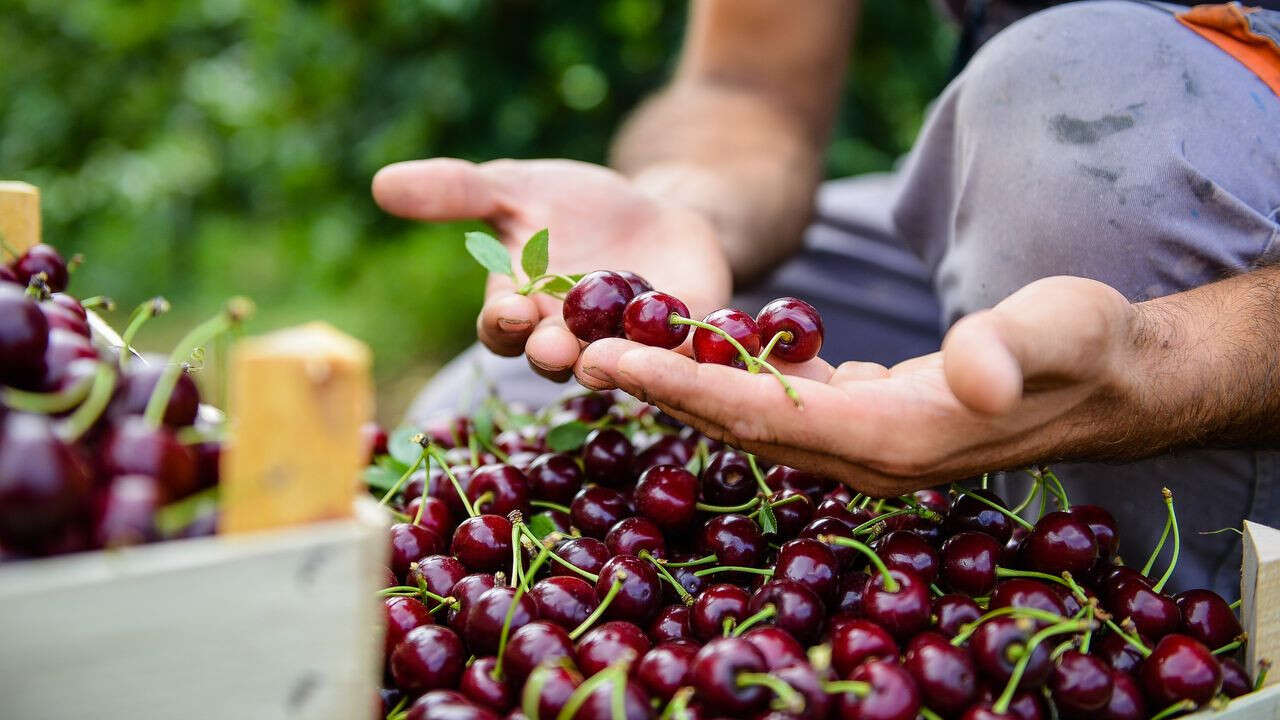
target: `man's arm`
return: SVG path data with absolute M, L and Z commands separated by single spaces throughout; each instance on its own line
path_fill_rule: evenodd
M 695 0 L 678 70 L 668 87 L 645 103 L 623 127 L 612 150 L 612 164 L 648 193 L 695 210 L 710 218 L 726 251 L 735 276 L 740 280 L 762 273 L 798 248 L 821 173 L 822 156 L 835 114 L 859 3 L 855 0 Z

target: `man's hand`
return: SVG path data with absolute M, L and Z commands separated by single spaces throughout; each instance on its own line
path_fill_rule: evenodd
M 1135 339 L 1140 313 L 1120 294 L 1104 284 L 1079 278 L 1059 277 L 1036 281 L 990 310 L 969 315 L 949 330 L 940 352 L 908 360 L 890 369 L 871 363 L 847 362 L 835 369 L 817 359 L 798 366 L 779 365 L 803 400 L 802 409 L 789 402 L 776 378 L 716 365 L 700 365 L 678 354 L 621 340 L 603 340 L 588 346 L 575 369 L 580 380 L 592 388 L 617 387 L 653 404 L 709 435 L 775 461 L 825 474 L 871 494 L 888 496 L 989 471 L 1060 458 L 1111 457 L 1132 452 L 1127 436 L 1140 420 L 1134 414 L 1140 393 L 1133 386 Z
M 483 219 L 492 225 L 509 248 L 517 251 L 536 230 L 548 227 L 551 239 L 550 270 L 567 274 L 601 269 L 630 270 L 642 275 L 657 288 L 683 299 L 697 318 L 725 304 L 731 292 L 731 277 L 725 256 L 709 222 L 696 212 L 657 199 L 636 189 L 628 179 L 604 167 L 566 160 L 496 161 L 480 164 L 451 159 L 434 159 L 394 164 L 382 169 L 373 180 L 373 196 L 383 209 L 400 216 L 423 220 Z M 516 294 L 510 277 L 490 275 L 484 305 L 476 325 L 480 340 L 496 353 L 510 357 L 524 352 L 536 371 L 554 379 L 566 379 L 579 354 L 581 343 L 564 327 L 559 300 L 543 294 L 527 297 Z

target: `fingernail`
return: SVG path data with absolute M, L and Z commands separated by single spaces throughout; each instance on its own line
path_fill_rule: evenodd
M 614 384 L 614 380 L 612 376 L 601 368 L 596 366 L 586 365 L 583 368 L 583 372 L 595 379 L 608 384 Z
M 525 329 L 532 325 L 531 321 L 523 320 L 519 320 L 504 318 L 499 318 L 497 322 L 499 329 L 505 332 L 513 332 Z

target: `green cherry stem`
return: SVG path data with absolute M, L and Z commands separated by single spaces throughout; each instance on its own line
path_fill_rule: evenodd
M 658 720 L 688 720 L 688 703 L 693 696 L 695 691 L 691 686 L 685 686 L 677 690 L 661 714 Z
M 566 514 L 570 514 L 571 510 L 569 507 L 549 501 L 536 499 L 530 501 L 530 505 L 534 507 L 544 508 L 558 511 Z
M 1245 643 L 1245 638 L 1242 636 L 1233 641 L 1213 650 L 1211 654 L 1218 655 L 1228 653 L 1240 648 Z
M 696 509 L 706 512 L 717 513 L 735 513 L 740 512 L 754 508 L 761 502 L 758 496 L 742 504 L 734 506 L 725 506 L 715 505 L 699 502 L 695 504 Z
M 170 309 L 170 304 L 165 298 L 158 296 L 145 301 L 136 307 L 132 313 L 129 322 L 121 336 L 122 344 L 119 354 L 119 370 L 124 371 L 127 367 L 132 355 L 133 340 L 143 325 L 152 318 L 167 313 Z
M 822 686 L 823 690 L 828 694 L 839 694 L 850 693 L 860 697 L 864 697 L 871 692 L 871 686 L 868 682 L 848 680 L 826 681 Z
M 669 324 L 688 325 L 711 332 L 720 336 L 730 343 L 738 352 L 749 372 L 756 373 L 762 368 L 767 370 L 777 378 L 782 385 L 786 394 L 798 408 L 802 406 L 799 396 L 782 374 L 778 370 L 765 360 L 751 356 L 736 338 L 722 329 L 708 323 L 687 318 L 673 312 L 668 319 Z
M 918 711 L 920 716 L 926 720 L 943 720 L 941 716 L 922 704 Z
M 782 679 L 768 673 L 745 672 L 737 674 L 736 685 L 741 688 L 756 685 L 766 687 L 774 693 L 775 697 L 774 709 L 795 714 L 803 713 L 805 706 L 805 702 L 802 695 Z
M 1034 525 L 1013 512 L 986 498 L 970 491 L 957 485 L 952 485 L 952 490 L 957 493 L 974 499 L 1000 512 L 1019 524 L 1029 531 L 1034 529 Z
M 1171 577 L 1176 567 L 1179 558 L 1180 548 L 1180 533 L 1171 491 L 1167 488 L 1162 488 L 1162 494 L 1167 510 L 1168 520 L 1172 527 L 1173 541 L 1172 555 L 1168 566 L 1160 579 L 1153 588 L 1157 593 L 1161 592 Z
M 1055 496 L 1059 499 L 1060 510 L 1069 510 L 1071 506 L 1064 485 L 1052 470 L 1046 467 L 1041 467 L 1041 474 L 1052 484 Z
M 439 449 L 431 444 L 428 448 L 431 458 L 435 460 L 440 466 L 446 476 L 450 481 L 459 497 L 460 501 L 469 517 L 476 517 L 478 513 L 467 497 L 460 483 L 449 467 L 447 460 Z
M 739 622 L 732 632 L 732 637 L 738 637 L 755 625 L 773 618 L 777 616 L 777 610 L 775 604 L 769 603 L 764 606 L 760 611 Z
M 1188 699 L 1184 699 L 1170 705 L 1151 717 L 1150 720 L 1165 720 L 1176 715 L 1192 710 L 1196 708 L 1196 703 L 1192 700 Z
M 82 378 L 72 385 L 59 391 L 47 393 L 33 392 L 10 387 L 0 387 L 0 403 L 11 410 L 41 414 L 54 414 L 68 411 L 80 404 L 87 396 L 95 380 L 91 376 Z
M 768 577 L 772 577 L 775 572 L 771 569 L 767 569 L 739 566 L 717 566 L 700 570 L 694 572 L 694 576 L 701 577 L 722 572 L 741 572 L 760 575 Z
M 549 556 L 553 561 L 589 581 L 593 583 L 598 581 L 598 576 L 571 563 L 553 552 Z M 536 541 L 536 537 L 532 537 Z
M 1151 650 L 1134 635 L 1124 630 L 1109 618 L 1104 618 L 1103 621 L 1105 625 L 1138 651 L 1144 657 L 1151 655 Z
M 770 508 L 776 508 L 788 504 L 805 500 L 807 498 L 802 495 L 793 495 L 779 500 L 761 504 L 762 505 L 747 516 L 753 518 L 760 514 L 766 506 Z
M 99 364 L 94 376 L 92 384 L 85 399 L 73 413 L 61 421 L 57 428 L 58 436 L 67 441 L 77 440 L 95 424 L 110 401 L 116 387 L 117 373 L 110 363 L 104 362 Z
M 749 453 L 745 453 L 747 461 L 758 487 L 766 497 L 772 494 L 773 490 L 767 484 L 764 476 L 759 467 L 754 454 Z
M 220 335 L 238 326 L 254 312 L 253 303 L 246 298 L 234 297 L 229 300 L 221 312 L 192 329 L 176 344 L 158 381 L 149 398 L 143 415 L 151 428 L 159 428 L 162 424 L 168 403 L 180 376 L 185 370 L 184 363 L 195 349 L 211 341 Z M 126 352 L 128 348 L 122 348 L 122 352 Z
M 1010 511 L 1019 516 L 1020 516 L 1032 502 L 1043 487 L 1040 481 L 1032 476 L 1033 480 L 1032 484 L 1023 500 Z
M 626 682 L 627 662 L 619 662 L 600 671 L 588 678 L 573 691 L 560 711 L 557 715 L 555 720 L 571 720 L 593 692 L 601 685 L 611 680 Z
M 877 569 L 883 580 L 884 589 L 890 593 L 896 593 L 899 589 L 899 583 L 892 576 L 887 567 L 877 553 L 868 546 L 854 539 L 833 535 L 818 536 L 819 541 L 853 548 L 863 553 Z
M 996 577 L 1010 577 L 1033 578 L 1049 581 L 1069 587 L 1073 586 L 1061 577 L 1046 573 L 1034 571 L 1020 570 L 1002 567 L 996 567 Z
M 1019 658 L 1003 691 L 992 708 L 993 712 L 1000 714 L 1006 713 L 1013 696 L 1031 659 L 1034 655 L 1033 650 L 1047 638 L 1060 634 L 1077 632 L 1085 629 L 1093 624 L 1080 621 L 1068 621 L 1047 627 L 1032 635 L 1025 645 L 1023 653 Z
M 1172 514 L 1167 512 L 1166 519 L 1162 532 L 1157 543 L 1153 549 L 1142 569 L 1142 575 L 1149 575 L 1156 561 L 1161 553 L 1172 528 L 1173 518 Z
M 1007 606 L 989 611 L 973 621 L 962 625 L 956 636 L 952 639 L 952 644 L 958 647 L 962 646 L 977 629 L 982 624 L 997 617 L 1008 616 L 1025 617 L 1053 624 L 1058 624 L 1070 621 L 1070 618 L 1046 611 L 1028 607 Z
M 1271 668 L 1272 663 L 1270 659 L 1264 658 L 1258 660 L 1258 669 L 1253 688 L 1255 691 L 1261 689 L 1265 684 L 1267 676 Z
M 549 664 L 538 664 L 530 674 L 522 690 L 521 701 L 521 710 L 528 720 L 539 720 L 539 702 L 541 691 L 545 685 L 553 666 Z
M 778 342 L 791 342 L 794 338 L 790 331 L 783 330 L 776 333 L 774 335 L 757 357 L 757 360 L 766 361 Z
M 640 558 L 649 562 L 663 579 L 670 584 L 685 605 L 692 605 L 694 602 L 694 598 L 668 570 L 664 567 L 662 563 L 647 550 L 641 550 L 639 554 Z
M 413 519 L 412 524 L 417 525 L 421 520 L 426 504 L 426 500 L 429 495 L 431 484 L 430 460 L 426 453 L 424 448 L 423 454 L 419 457 L 426 465 L 426 469 L 423 486 L 423 490 L 420 499 L 419 506 Z
M 712 564 L 718 561 L 717 555 L 707 555 L 692 560 L 681 562 L 671 562 L 663 560 L 658 560 L 661 564 L 667 567 L 683 568 L 686 567 L 694 567 Z
M 504 657 L 516 608 L 527 589 L 527 584 L 523 579 L 534 575 L 545 561 L 550 550 L 544 546 L 537 557 L 530 564 L 527 575 L 523 575 L 520 582 L 514 582 L 515 590 L 507 610 L 499 637 L 499 641 L 495 664 L 490 676 L 495 681 L 503 679 L 502 673 Z M 516 558 L 515 570 L 519 572 L 519 522 L 513 524 L 513 536 L 512 540 Z M 513 582 L 517 576 L 513 574 Z
M 424 446 L 413 465 L 408 468 L 387 491 L 379 501 L 379 505 L 387 505 L 392 498 L 399 493 L 412 474 L 425 462 L 429 455 L 429 449 Z M 425 436 L 421 433 L 414 435 L 412 441 L 421 445 L 425 440 Z
M 623 581 L 627 576 L 625 572 L 619 572 L 616 576 L 607 593 L 600 603 L 582 623 L 569 633 L 570 639 L 576 641 L 598 620 L 603 616 L 620 591 Z
M 100 310 L 104 312 L 113 312 L 116 306 L 114 299 L 107 296 L 99 295 L 90 297 L 80 301 L 81 306 L 87 310 Z

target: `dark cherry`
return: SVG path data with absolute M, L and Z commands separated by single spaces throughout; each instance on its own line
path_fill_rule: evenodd
M 1253 684 L 1244 668 L 1235 659 L 1228 658 L 1219 658 L 1219 662 L 1223 680 L 1221 690 L 1228 698 L 1234 698 L 1252 692 Z
M 383 605 L 386 628 L 385 637 L 385 651 L 388 656 L 410 631 L 421 626 L 433 624 L 433 619 L 427 607 L 417 599 L 409 597 L 388 597 L 383 599 Z
M 1199 706 L 1209 702 L 1218 692 L 1222 684 L 1222 673 L 1218 661 L 1205 646 L 1190 636 L 1178 634 L 1168 634 L 1161 638 L 1140 667 L 1140 679 L 1146 695 L 1156 707 L 1162 708 L 1187 698 Z
M 813 538 L 798 538 L 784 544 L 779 551 L 775 564 L 773 578 L 791 580 L 806 586 L 825 602 L 829 608 L 834 607 L 840 598 L 841 583 L 840 566 L 835 554 L 823 543 Z
M 690 325 L 670 323 L 669 318 L 673 313 L 685 318 L 690 317 L 688 308 L 683 302 L 673 296 L 658 291 L 648 291 L 637 295 L 624 306 L 623 327 L 625 335 L 628 339 L 646 345 L 672 349 L 682 344 L 689 333 Z
M 449 596 L 453 589 L 467 574 L 465 566 L 453 556 L 438 554 L 422 558 L 411 564 L 405 580 L 408 585 L 417 586 L 420 579 L 424 583 L 429 591 L 444 597 Z
M 974 596 L 986 596 L 996 585 L 996 572 L 1002 545 L 993 537 L 985 533 L 967 531 L 949 537 L 944 543 L 942 549 L 941 575 L 945 583 L 953 589 Z
M 1000 556 L 999 566 L 1019 569 L 1023 569 L 1023 559 L 1022 548 L 1025 540 L 1029 533 L 1023 526 L 1019 525 L 1013 528 L 1009 537 L 1004 543 Z
M 889 570 L 890 575 L 897 583 L 897 591 L 890 591 L 885 586 L 885 578 L 878 573 L 873 575 L 864 593 L 862 601 L 862 611 L 867 618 L 881 625 L 891 634 L 900 639 L 907 638 L 924 628 L 930 623 L 931 608 L 928 586 L 916 573 L 905 570 Z
M 822 496 L 831 486 L 832 482 L 818 475 L 782 465 L 774 465 L 765 474 L 766 485 L 776 490 L 793 490 L 803 493 L 815 503 L 819 502 Z
M 1095 636 L 1091 651 L 1101 659 L 1110 668 L 1129 674 L 1135 674 L 1143 659 L 1143 655 L 1127 641 L 1120 636 L 1113 633 L 1109 633 L 1099 637 Z M 1143 639 L 1144 644 L 1149 644 Z
M 502 627 L 514 600 L 515 606 L 510 626 L 512 632 L 538 619 L 537 604 L 526 594 L 515 600 L 516 589 L 508 586 L 497 586 L 486 591 L 467 607 L 463 631 L 468 647 L 477 655 L 497 653 Z
M 765 305 L 755 318 L 761 341 L 767 343 L 779 332 L 787 333 L 775 345 L 771 355 L 787 362 L 800 363 L 816 357 L 822 346 L 824 335 L 822 319 L 816 308 L 804 301 L 793 297 L 782 297 L 774 300 Z
M 652 521 L 643 517 L 629 517 L 621 520 L 614 525 L 605 536 L 605 545 L 613 555 L 639 555 L 641 551 L 647 551 L 655 557 L 662 558 L 666 556 L 666 542 L 661 529 Z
M 616 662 L 631 662 L 645 654 L 651 647 L 650 641 L 641 629 L 633 623 L 622 621 L 610 621 L 592 629 L 582 636 L 576 650 L 579 668 L 588 677 Z
M 831 635 L 832 665 L 840 676 L 845 677 L 864 662 L 874 659 L 896 659 L 899 653 L 898 645 L 890 634 L 881 626 L 869 620 L 863 619 L 854 619 L 841 624 Z
M 1083 605 L 1070 588 L 1064 585 L 1056 584 L 1052 584 L 1047 586 L 1058 596 L 1064 607 L 1064 615 L 1074 617 L 1083 607 Z M 1088 587 L 1080 587 L 1085 594 L 1086 600 L 1091 599 L 1097 600 L 1096 596 Z
M 714 576 L 700 577 L 695 574 L 701 567 L 667 567 L 668 571 L 690 596 L 695 596 L 703 590 L 710 582 L 715 580 Z M 682 602 L 682 598 L 669 583 L 663 583 L 666 602 Z M 681 554 L 674 557 L 674 561 L 685 561 L 693 559 L 698 556 L 692 554 Z M 723 575 L 719 580 L 724 580 Z
M 677 641 L 657 645 L 644 654 L 633 668 L 634 678 L 653 696 L 665 702 L 670 700 L 677 690 L 689 684 L 693 659 L 699 648 L 693 642 Z
M 1026 578 L 1011 578 L 1000 581 L 991 594 L 989 608 L 994 609 L 1006 607 L 1027 607 L 1053 613 L 1061 616 L 1067 613 L 1060 597 L 1044 583 Z
M 806 538 L 817 538 L 823 536 L 830 536 L 851 537 L 851 530 L 847 524 L 835 518 L 829 517 L 817 517 L 801 530 L 800 536 Z M 847 572 L 858 566 L 863 560 L 864 556 L 857 550 L 853 548 L 833 543 L 825 543 L 839 561 L 842 572 Z
M 611 555 L 603 542 L 594 538 L 587 537 L 569 539 L 562 542 L 555 548 L 554 553 L 570 564 L 593 575 L 598 575 Z M 579 576 L 573 571 L 557 563 L 548 563 L 552 575 Z
M 497 579 L 495 575 L 486 573 L 479 573 L 465 576 L 455 584 L 448 594 L 457 600 L 458 606 L 449 610 L 448 617 L 449 625 L 460 633 L 464 628 L 468 609 L 483 593 L 497 586 Z
M 754 567 L 759 563 L 763 556 L 766 544 L 759 527 L 754 521 L 740 514 L 723 514 L 715 517 L 704 526 L 701 535 L 700 547 L 708 554 L 716 555 L 719 565 Z
M 773 511 L 777 525 L 777 537 L 782 538 L 795 538 L 814 516 L 814 509 L 812 501 L 804 494 L 796 490 L 787 489 L 773 494 L 769 499 L 770 503 L 774 505 Z
M 562 315 L 569 330 L 579 339 L 588 343 L 608 337 L 621 337 L 623 333 L 623 316 L 624 308 L 634 295 L 631 287 L 621 275 L 608 271 L 596 271 L 586 275 L 566 294 L 562 310 Z
M 530 452 L 536 455 L 545 451 L 545 438 L 546 430 L 536 426 L 529 426 L 522 428 L 505 430 L 493 438 L 494 445 L 508 455 L 525 452 Z
M 641 622 L 649 620 L 658 611 L 662 597 L 662 582 L 649 562 L 633 556 L 621 555 L 612 558 L 601 568 L 595 587 L 598 598 L 603 599 L 616 579 L 621 581 L 620 589 L 606 611 L 606 616 L 613 619 Z
M 583 481 L 583 472 L 574 459 L 568 455 L 557 453 L 547 453 L 537 457 L 530 466 L 526 474 L 530 485 L 531 496 L 541 500 L 568 505 L 581 488 Z
M 9 265 L 0 263 L 0 283 L 6 283 L 14 285 L 21 285 L 17 275 Z
M 703 322 L 723 330 L 732 337 L 751 355 L 758 355 L 761 348 L 761 338 L 755 321 L 748 315 L 738 310 L 728 308 L 715 311 L 703 318 Z M 692 346 L 694 359 L 701 363 L 705 363 L 744 367 L 744 363 L 737 349 L 722 336 L 702 328 L 696 328 L 693 334 Z
M 1098 557 L 1098 545 L 1085 521 L 1067 512 L 1059 511 L 1049 513 L 1040 518 L 1024 542 L 1022 550 L 1025 562 L 1030 569 L 1056 575 L 1066 571 L 1081 577 L 1092 568 Z
M 582 449 L 583 466 L 587 480 L 606 486 L 620 487 L 630 483 L 633 479 L 631 472 L 634 450 L 630 441 L 618 430 L 611 428 L 606 428 L 592 431 Z
M 924 632 L 913 637 L 904 650 L 902 662 L 904 667 L 914 678 L 923 696 L 927 698 L 930 708 L 946 716 L 958 714 L 971 704 L 977 696 L 977 673 L 968 650 L 952 645 L 947 637 L 935 632 Z
M 118 421 L 113 425 L 101 449 L 99 459 L 107 476 L 138 474 L 154 477 L 165 487 L 167 500 L 171 501 L 184 497 L 197 488 L 196 457 L 189 447 L 181 443 L 171 429 L 164 427 L 153 428 L 140 416 L 129 416 Z
M 529 483 L 523 473 L 511 465 L 501 464 L 480 466 L 473 473 L 466 491 L 476 511 L 482 513 L 505 516 L 517 509 L 527 516 L 529 508 Z M 489 495 L 490 499 L 476 503 L 478 499 L 485 495 Z
M 1056 660 L 1048 680 L 1048 685 L 1058 709 L 1072 716 L 1079 716 L 1094 712 L 1104 707 L 1111 696 L 1112 684 L 1110 669 L 1097 658 L 1072 649 L 1066 651 Z
M 430 484 L 428 495 L 444 502 L 453 518 L 465 518 L 467 514 L 461 498 L 450 479 L 437 467 L 433 467 L 430 473 Z M 404 492 L 405 497 L 421 496 L 428 477 L 426 473 L 414 473 L 406 485 Z M 465 493 L 471 479 L 473 468 L 469 465 L 454 465 L 449 468 Z
M 80 361 L 94 361 L 98 359 L 98 354 L 87 338 L 73 332 L 55 327 L 50 332 L 44 359 L 45 371 L 41 385 L 48 391 L 56 391 L 65 387 L 91 372 L 79 373 L 74 371 L 73 366 Z
M 843 693 L 838 697 L 837 705 L 840 716 L 843 720 L 914 720 L 922 704 L 920 693 L 910 673 L 895 661 L 884 659 L 867 662 L 854 669 L 847 679 L 870 684 L 870 690 L 864 694 L 849 692 Z
M 711 455 L 699 476 L 701 497 L 704 502 L 715 505 L 728 506 L 740 505 L 755 496 L 758 487 L 745 456 L 734 450 L 726 448 Z
M 52 292 L 61 292 L 66 289 L 69 278 L 68 268 L 66 262 L 55 248 L 47 244 L 40 243 L 30 247 L 13 265 L 13 269 L 21 283 L 25 285 L 35 276 L 40 273 L 45 273 L 47 285 Z
M 391 552 L 390 557 L 391 569 L 401 578 L 407 577 L 411 564 L 432 555 L 436 555 L 444 551 L 444 543 L 437 534 L 431 530 L 406 523 L 395 523 L 390 528 L 389 532 Z
M 661 610 L 650 624 L 648 630 L 649 635 L 655 643 L 678 641 L 692 641 L 694 637 L 691 627 L 691 609 L 682 603 L 669 605 Z
M 776 614 L 767 622 L 786 631 L 802 643 L 809 644 L 817 641 L 821 634 L 824 622 L 825 610 L 822 602 L 816 594 L 806 586 L 792 580 L 775 579 L 765 583 L 753 594 L 747 607 L 747 616 L 753 615 L 772 605 Z
M 542 672 L 540 684 L 536 690 L 537 698 L 538 718 L 553 720 L 564 706 L 573 692 L 582 683 L 582 677 L 576 670 L 554 665 L 547 665 Z
M 672 531 L 686 530 L 692 523 L 697 513 L 696 506 L 699 485 L 696 477 L 682 467 L 671 465 L 659 465 L 645 470 L 635 486 L 634 501 L 637 514 L 647 519 L 663 530 Z
M 616 693 L 616 679 L 608 679 L 597 686 L 588 694 L 583 704 L 574 716 L 574 720 L 652 720 L 655 716 L 650 697 L 638 683 L 627 681 L 622 691 L 623 703 L 623 711 L 620 718 L 614 710 Z
M 406 692 L 416 694 L 437 689 L 457 687 L 463 671 L 466 657 L 462 642 L 453 631 L 439 625 L 424 625 L 409 631 L 391 654 L 390 667 L 397 686 Z
M 518 679 L 526 678 L 536 666 L 544 662 L 558 663 L 563 659 L 573 662 L 575 658 L 575 650 L 574 643 L 564 628 L 557 624 L 539 620 L 527 624 L 512 632 L 510 636 L 503 657 L 503 671 Z
M 737 678 L 743 673 L 759 673 L 767 671 L 767 664 L 753 645 L 743 638 L 718 638 L 710 641 L 699 650 L 694 659 L 691 671 L 692 684 L 702 701 L 720 712 L 732 717 L 743 717 L 747 714 L 762 707 L 772 694 L 760 685 L 740 685 Z
M 529 595 L 537 604 L 539 617 L 543 620 L 554 623 L 567 630 L 572 630 L 582 623 L 599 604 L 593 586 L 578 576 L 562 575 L 549 577 L 534 584 L 529 590 Z
M 1005 514 L 969 495 L 956 495 L 945 520 L 945 529 L 950 535 L 965 531 L 974 531 L 987 533 L 1003 543 L 1009 539 L 1012 531 L 1013 522 Z M 993 492 L 979 489 L 967 492 L 978 495 L 1004 508 L 1008 508 L 1003 500 Z
M 547 509 L 534 513 L 530 518 L 531 523 L 532 521 L 542 522 L 537 518 L 544 518 L 551 528 L 562 536 L 567 536 L 571 535 L 573 531 L 572 520 L 570 514 L 554 509 Z
M 152 393 L 165 369 L 163 365 L 156 363 L 145 365 L 135 359 L 121 378 L 105 413 L 106 417 L 113 420 L 130 415 L 142 415 Z M 200 398 L 198 387 L 189 373 L 185 372 L 179 374 L 163 416 L 164 423 L 172 428 L 190 426 L 196 419 Z
M 825 690 L 822 675 L 806 662 L 788 664 L 770 672 L 798 692 L 804 698 L 804 707 L 799 713 L 788 713 L 774 710 L 774 720 L 780 720 L 798 717 L 809 718 L 828 718 L 831 714 L 833 699 Z
M 1100 590 L 1103 597 L 1107 597 L 1121 586 L 1130 581 L 1134 581 L 1150 587 L 1154 587 L 1154 582 L 1138 570 L 1129 566 L 1117 565 L 1112 565 L 1097 574 L 1096 585 Z
M 40 310 L 35 300 L 26 296 L 22 288 L 6 283 L 0 283 L 0 383 L 13 385 L 29 383 L 40 376 L 43 370 L 42 363 L 48 345 L 49 325 L 45 316 Z
M 1213 650 L 1234 641 L 1243 631 L 1240 622 L 1224 598 L 1212 591 L 1205 589 L 1194 589 L 1185 591 L 1174 596 L 1174 601 L 1180 612 L 1182 620 L 1182 631 Z
M 515 706 L 517 698 L 511 685 L 504 677 L 494 678 L 493 673 L 498 661 L 495 657 L 489 656 L 476 659 L 464 669 L 458 689 L 472 702 L 496 713 L 504 713 Z
M 1010 711 L 1003 713 L 998 713 L 994 711 L 992 702 L 985 701 L 971 706 L 960 716 L 960 720 L 1024 720 Z
M 860 508 L 850 509 L 843 498 L 835 497 L 825 497 L 817 505 L 814 512 L 815 517 L 831 517 L 842 521 L 852 529 L 856 528 L 871 519 L 871 515 L 867 510 Z
M 432 531 L 441 537 L 450 537 L 456 527 L 450 510 L 447 504 L 437 498 L 429 496 L 423 497 L 419 496 L 411 499 L 405 507 L 404 513 L 417 525 Z
M 1040 626 L 1028 619 L 1004 616 L 990 619 L 981 624 L 970 638 L 970 649 L 976 668 L 997 687 L 1003 686 L 1009 679 L 1016 663 L 1019 652 L 1016 648 L 1022 648 Z M 1051 670 L 1049 650 L 1042 641 L 1031 652 L 1031 656 L 1018 687 L 1024 689 L 1039 687 L 1046 681 Z
M 1015 693 L 1010 703 L 1009 712 L 1018 720 L 1051 720 L 1052 716 L 1046 705 L 1040 692 L 1036 690 L 1025 690 Z
M 459 524 L 453 535 L 450 548 L 452 554 L 472 571 L 489 571 L 503 568 L 511 562 L 512 554 L 511 540 L 512 534 L 512 525 L 507 518 L 496 515 L 479 515 L 468 518 Z
M 950 505 L 950 501 L 946 493 L 939 489 L 933 488 L 929 488 L 916 491 L 912 494 L 916 501 L 928 509 L 945 516 L 949 511 Z
M 405 720 L 499 720 L 500 716 L 488 709 L 472 703 L 459 693 L 450 692 L 448 697 L 442 697 L 428 704 L 423 701 L 444 691 L 433 691 L 415 701 L 405 716 Z
M 942 525 L 913 514 L 889 517 L 884 521 L 885 525 L 890 531 L 907 532 L 917 535 L 934 547 L 938 547 L 944 539 Z
M 1148 717 L 1146 701 L 1137 681 L 1131 674 L 1112 668 L 1110 672 L 1112 683 L 1112 689 L 1107 702 L 1099 713 L 1101 720 L 1143 720 Z
M 164 490 L 154 478 L 140 475 L 124 475 L 112 479 L 99 495 L 95 504 L 93 522 L 94 540 L 98 546 L 109 548 L 145 543 L 159 539 L 154 517 L 163 504 Z
M 388 450 L 387 444 L 389 439 L 389 435 L 384 427 L 376 421 L 371 420 L 365 422 L 361 427 L 361 435 L 367 450 L 367 459 L 371 463 L 375 457 L 387 454 Z
M 661 435 L 646 447 L 637 453 L 632 464 L 632 473 L 637 476 L 643 474 L 646 470 L 661 465 L 671 465 L 683 467 L 691 460 L 696 450 L 696 442 L 686 437 L 679 435 Z
M 926 585 L 932 583 L 938 575 L 940 560 L 937 550 L 917 534 L 900 530 L 889 533 L 877 541 L 875 549 L 889 569 L 898 569 L 911 571 Z
M 856 615 L 861 615 L 862 609 L 862 599 L 871 576 L 864 572 L 856 571 L 850 571 L 843 574 L 841 578 L 839 600 L 832 609 L 841 613 L 846 613 Z
M 771 672 L 795 665 L 808 665 L 808 660 L 804 647 L 792 634 L 778 627 L 766 626 L 757 626 L 741 636 L 754 646 L 765 660 L 767 668 Z
M 624 270 L 614 271 L 624 279 L 632 290 L 634 296 L 654 290 L 653 286 L 645 279 L 635 272 Z
M 1138 580 L 1128 580 L 1117 587 L 1108 595 L 1106 603 L 1107 610 L 1119 621 L 1130 617 L 1139 632 L 1143 636 L 1156 640 L 1178 630 L 1182 621 L 1181 613 L 1173 599 Z
M 36 552 L 83 517 L 89 509 L 91 479 L 88 470 L 73 448 L 58 437 L 50 420 L 47 416 L 13 412 L 0 419 L 0 500 L 0 543 L 8 549 Z
M 605 417 L 614 403 L 614 399 L 610 394 L 595 392 L 587 392 L 566 398 L 560 403 L 564 410 L 578 420 L 587 423 L 595 422 Z
M 621 519 L 630 515 L 631 511 L 626 498 L 619 490 L 596 485 L 583 488 L 577 495 L 570 506 L 573 525 L 588 537 L 603 538 L 609 529 Z
M 1087 525 L 1097 544 L 1099 557 L 1103 559 L 1109 559 L 1114 556 L 1117 549 L 1119 540 L 1117 523 L 1113 515 L 1103 507 L 1096 505 L 1073 505 L 1067 512 Z
M 948 637 L 954 637 L 960 630 L 963 625 L 975 621 L 982 615 L 983 611 L 971 597 L 961 594 L 948 594 L 934 599 L 932 609 L 937 630 Z
M 704 641 L 724 635 L 724 622 L 731 617 L 736 622 L 746 617 L 750 596 L 747 592 L 738 586 L 726 583 L 720 583 L 705 588 L 696 598 L 690 609 L 690 627 L 694 636 Z
M 86 339 L 91 338 L 91 332 L 85 315 L 76 313 L 55 302 L 45 301 L 38 304 L 39 309 L 45 316 L 51 329 L 63 329 Z

